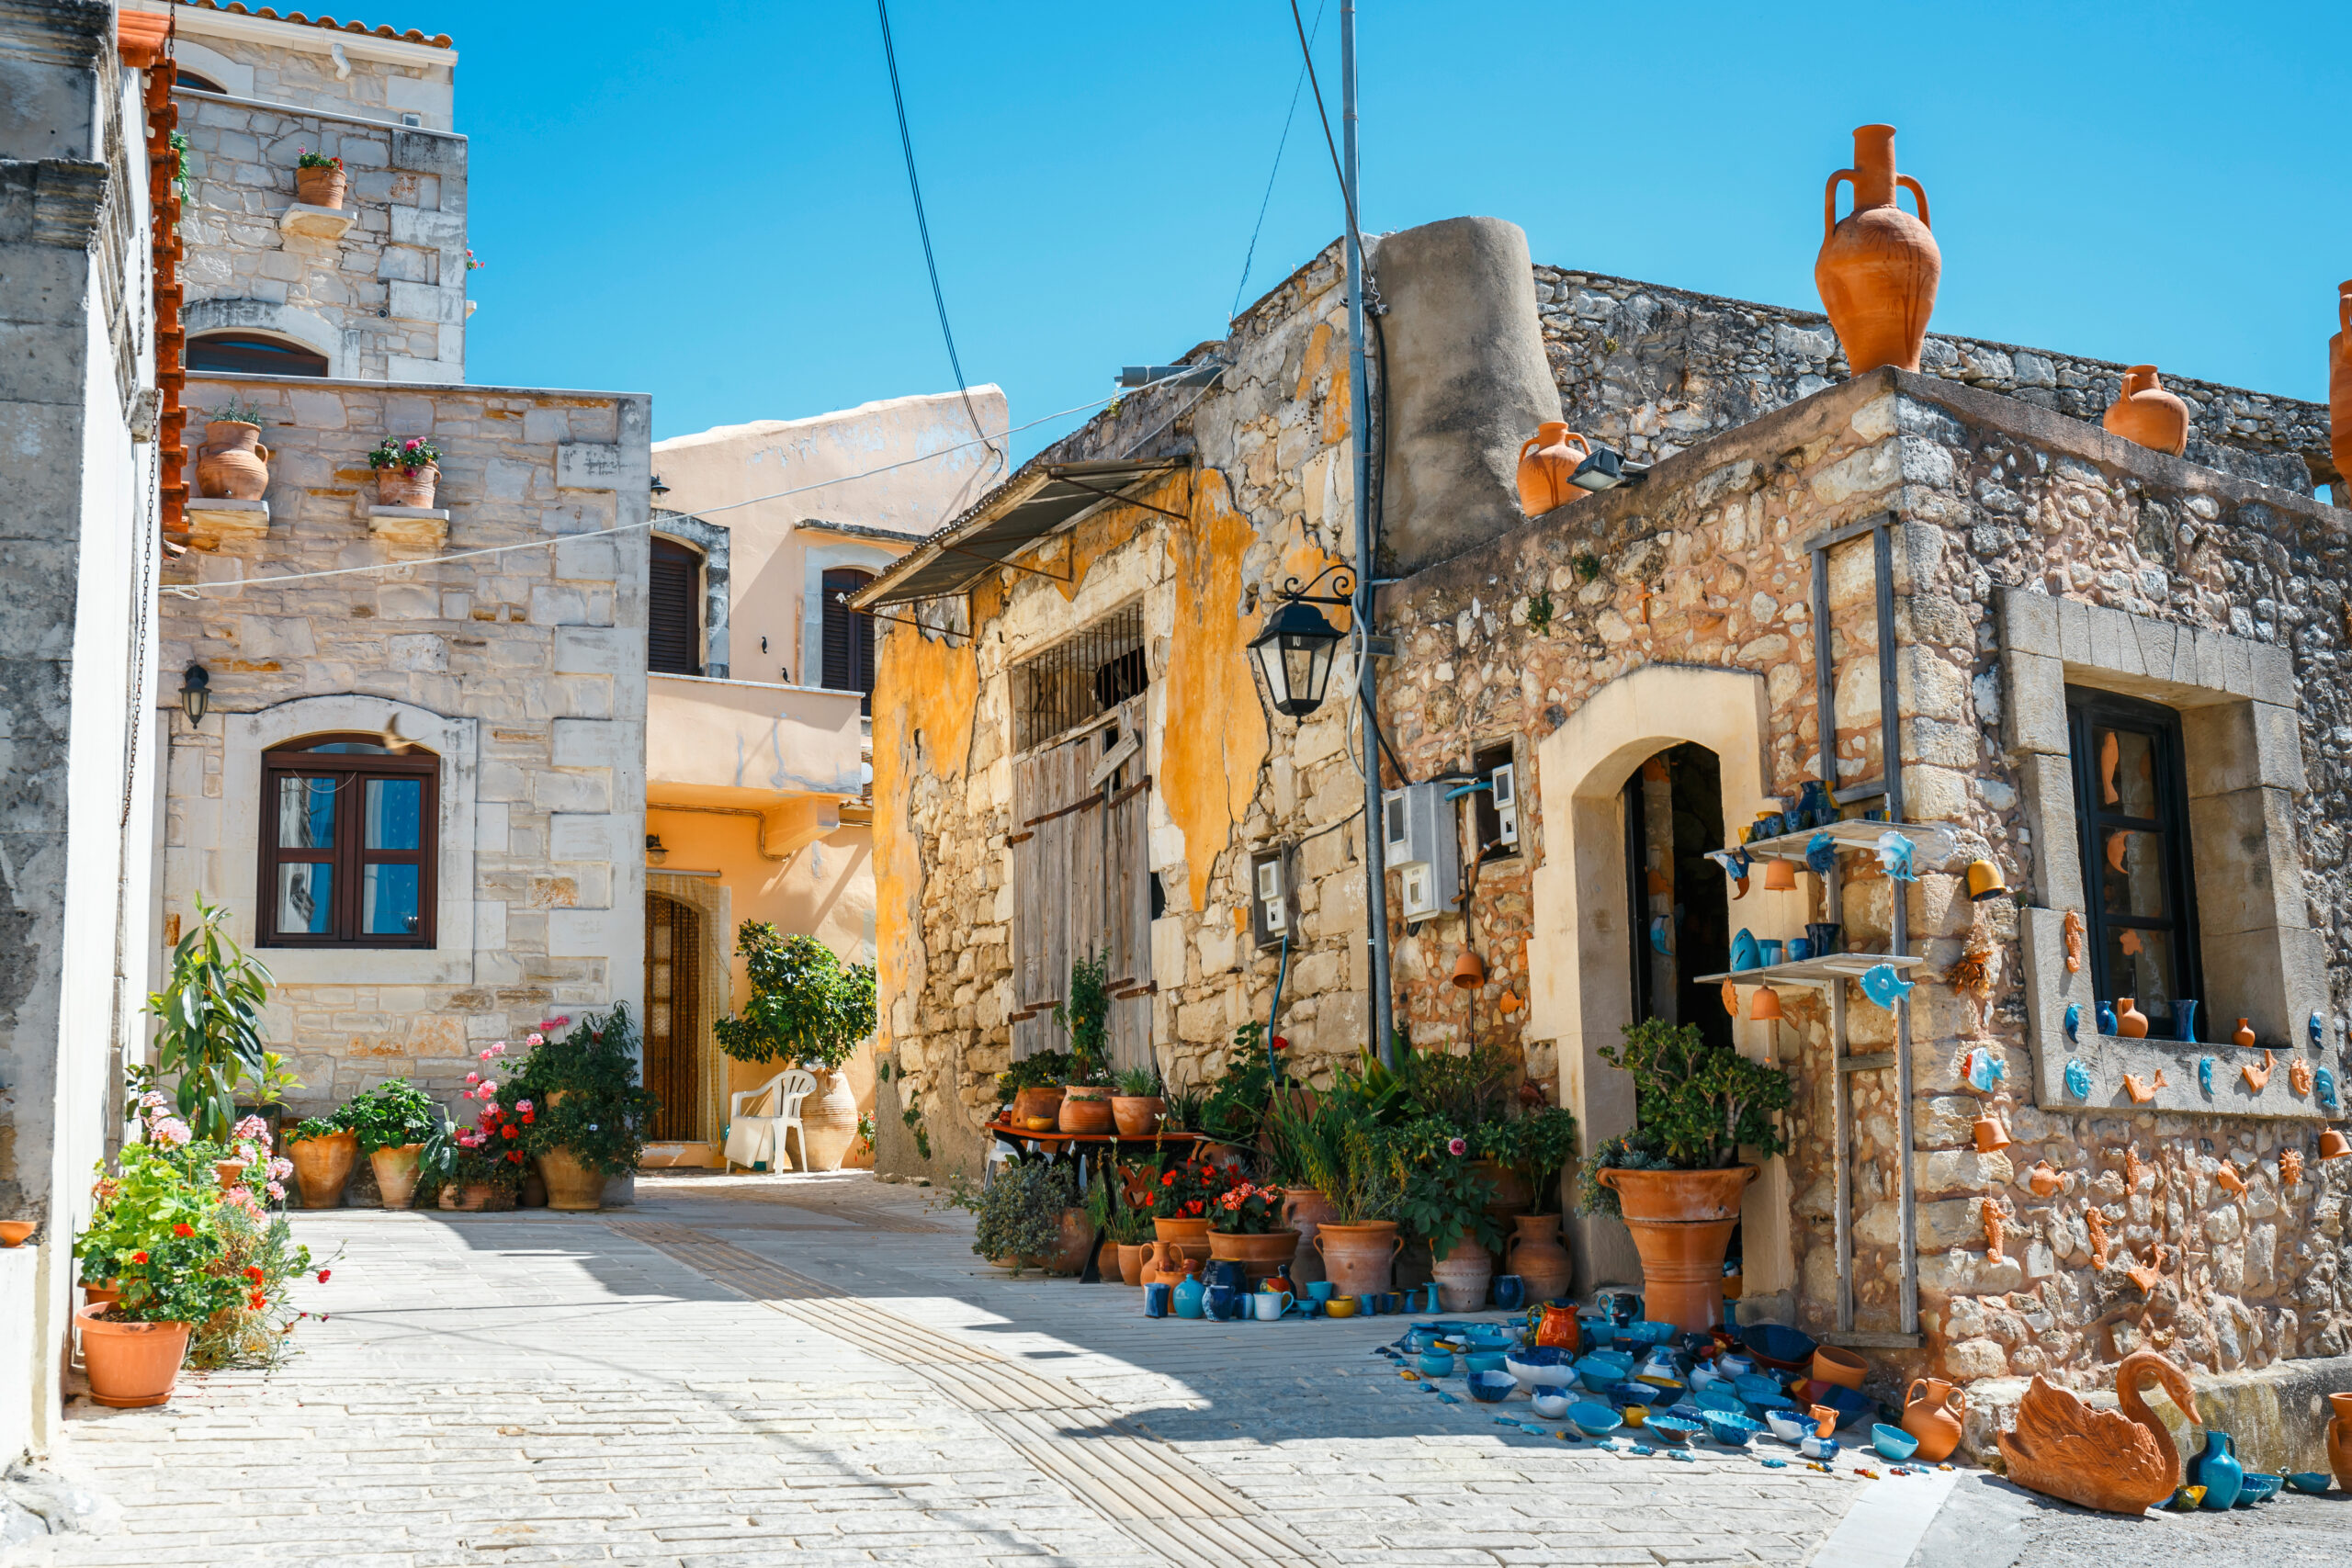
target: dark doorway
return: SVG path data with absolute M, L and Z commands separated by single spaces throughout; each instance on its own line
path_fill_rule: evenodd
M 1727 878 L 1705 854 L 1724 845 L 1719 759 L 1705 747 L 1686 743 L 1661 752 L 1642 764 L 1626 784 L 1623 798 L 1634 985 L 1634 1019 L 1694 1024 L 1710 1045 L 1732 1046 L 1732 1021 L 1722 1007 L 1718 986 L 1701 984 L 1694 976 L 1728 970 L 1730 927 Z
M 661 1102 L 649 1133 L 653 1141 L 707 1142 L 711 1135 L 704 1066 L 704 1035 L 708 1024 L 699 997 L 703 932 L 702 915 L 693 906 L 650 892 L 646 899 L 644 1085 Z

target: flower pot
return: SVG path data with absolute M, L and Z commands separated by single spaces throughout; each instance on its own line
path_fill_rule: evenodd
M 1096 1254 L 1096 1265 L 1099 1280 L 1102 1282 L 1116 1282 L 1119 1279 L 1119 1243 L 1107 1238 L 1101 1243 Z
M 1247 1282 L 1251 1287 L 1292 1261 L 1298 1248 L 1301 1236 L 1293 1229 L 1256 1235 L 1226 1234 L 1212 1230 L 1207 1235 L 1211 1260 L 1240 1262 Z
M 2106 412 L 2101 423 L 2108 431 L 2149 448 L 2177 456 L 2184 454 L 2191 423 L 2186 401 L 2162 388 L 2155 365 L 2137 365 L 2126 368 L 2118 399 Z
M 549 1191 L 545 1177 L 535 1164 L 525 1175 L 516 1191 L 516 1206 L 522 1208 L 547 1208 L 549 1204 Z
M 1672 1323 L 1687 1331 L 1705 1334 L 1721 1323 L 1721 1269 L 1728 1240 L 1739 1219 L 1741 1192 L 1760 1174 L 1758 1167 L 1744 1165 L 1719 1169 L 1692 1171 L 1606 1168 L 1598 1173 L 1598 1180 L 1619 1192 L 1623 1215 L 1643 1263 L 1646 1310 L 1650 1320 Z
M 1055 1250 L 1042 1261 L 1047 1272 L 1063 1275 L 1076 1275 L 1081 1272 L 1093 1244 L 1093 1228 L 1083 1209 L 1069 1206 L 1061 1212 L 1059 1235 Z
M 287 1149 L 301 1194 L 303 1207 L 309 1210 L 339 1207 L 343 1203 L 344 1190 L 357 1159 L 357 1139 L 355 1132 L 345 1130 L 325 1137 L 311 1138 L 288 1144 Z
M 1965 1396 L 1951 1384 L 1938 1379 L 1917 1378 L 1911 1384 L 1901 1425 L 1903 1429 L 1919 1441 L 1916 1458 L 1924 1462 L 1934 1463 L 1946 1460 L 1956 1448 L 1962 1434 L 1966 1405 Z
M 1393 1280 L 1393 1261 L 1404 1244 L 1395 1221 L 1384 1221 L 1345 1224 L 1327 1220 L 1318 1224 L 1314 1246 L 1337 1296 L 1378 1295 L 1388 1292 Z
M 1472 1169 L 1487 1181 L 1491 1195 L 1483 1206 L 1487 1213 L 1499 1219 L 1506 1219 L 1529 1210 L 1534 1202 L 1532 1188 L 1515 1169 L 1489 1159 L 1473 1161 Z
M 1144 1272 L 1150 1260 L 1153 1248 L 1150 1244 L 1133 1244 L 1118 1243 L 1117 1247 L 1117 1271 L 1119 1279 L 1128 1286 L 1139 1286 L 1145 1282 Z
M 121 1293 L 118 1282 L 110 1282 L 107 1284 L 86 1284 L 82 1285 L 85 1304 L 92 1306 L 112 1305 L 119 1302 Z
M 1458 1240 L 1445 1258 L 1434 1259 L 1431 1273 L 1437 1287 L 1441 1310 L 1453 1314 L 1483 1310 L 1494 1274 L 1493 1257 L 1484 1247 L 1466 1236 Z
M 300 204 L 330 209 L 340 209 L 343 205 L 347 185 L 347 171 L 340 166 L 331 165 L 307 167 L 298 166 L 295 170 L 296 198 Z
M 372 1150 L 369 1158 L 383 1206 L 388 1209 L 407 1209 L 412 1203 L 418 1179 L 417 1168 L 422 1143 Z
M 1162 1097 L 1114 1095 L 1111 1100 L 1114 1120 L 1117 1134 L 1123 1138 L 1148 1137 L 1158 1130 L 1165 1102 Z
M 844 1074 L 836 1070 L 812 1069 L 819 1087 L 801 1104 L 803 1141 L 810 1171 L 837 1171 L 857 1137 L 857 1108 Z
M 242 1179 L 251 1162 L 236 1159 L 216 1161 L 214 1167 L 217 1182 L 220 1190 L 225 1192 L 234 1188 Z
M 12 1248 L 20 1247 L 38 1228 L 39 1221 L 0 1221 L 0 1247 Z
M 593 1211 L 601 1207 L 608 1177 L 581 1161 L 569 1148 L 556 1147 L 546 1150 L 537 1156 L 538 1170 L 547 1184 L 548 1206 L 558 1211 Z
M 1825 238 L 1816 261 L 1816 287 L 1855 378 L 1889 365 L 1916 373 L 1920 369 L 1920 355 L 1940 278 L 1940 251 L 1929 229 L 1927 200 L 1917 180 L 1894 171 L 1894 126 L 1867 124 L 1854 130 L 1854 167 L 1833 173 L 1825 189 Z M 1837 186 L 1842 180 L 1853 185 L 1854 209 L 1843 220 L 1836 219 Z M 1897 186 L 1908 186 L 1918 203 L 1917 218 L 1896 207 Z
M 1868 1371 L 1867 1363 L 1849 1351 L 1833 1346 L 1820 1346 L 1815 1348 L 1812 1363 L 1813 1376 L 1819 1382 L 1857 1391 L 1860 1389 Z
M 1560 1239 L 1561 1214 L 1530 1214 L 1513 1215 L 1515 1234 L 1506 1238 L 1504 1255 L 1505 1269 L 1523 1279 L 1529 1301 L 1543 1303 L 1568 1295 L 1573 1280 L 1573 1258 Z
M 1058 1114 L 1058 1129 L 1061 1133 L 1096 1135 L 1111 1134 L 1116 1124 L 1109 1089 L 1096 1086 L 1066 1086 Z
M 1337 1215 L 1328 1198 L 1320 1190 L 1310 1187 L 1286 1187 L 1282 1216 L 1286 1225 L 1299 1233 L 1300 1244 L 1292 1266 L 1293 1280 L 1301 1286 L 1327 1279 L 1321 1258 L 1314 1249 L 1313 1241 L 1320 1224 Z
M 1160 1242 L 1171 1245 L 1182 1258 L 1175 1260 L 1177 1268 L 1182 1268 L 1182 1258 L 1189 1258 L 1204 1267 L 1211 1258 L 1208 1220 L 1206 1216 L 1185 1218 L 1154 1218 L 1156 1238 Z
M 1041 1117 L 1057 1120 L 1064 1091 L 1060 1086 L 1035 1086 L 1018 1089 L 1004 1119 L 1017 1124 L 1025 1124 L 1030 1119 Z
M 431 509 L 434 505 L 439 473 L 437 464 L 427 464 L 415 469 L 389 467 L 377 469 L 378 504 L 387 506 Z
M 2326 1446 L 2329 1465 L 2338 1488 L 2352 1491 L 2352 1393 L 2335 1393 L 2328 1395 L 2332 1409 L 2332 1416 L 2326 1429 Z
M 263 499 L 269 482 L 269 448 L 259 444 L 260 426 L 243 421 L 214 420 L 207 423 L 205 440 L 198 448 L 197 465 L 198 493 L 200 497 L 252 501 Z
M 2339 285 L 2339 332 L 2329 340 L 2329 372 L 2330 449 L 2338 472 L 2352 478 L 2352 280 Z
M 193 1325 L 183 1322 L 115 1322 L 110 1305 L 86 1305 L 76 1312 L 92 1399 L 102 1405 L 125 1408 L 158 1405 L 168 1401 L 185 1358 Z
M 1541 516 L 1587 493 L 1570 482 L 1570 476 L 1592 453 L 1584 436 L 1572 432 L 1566 422 L 1547 421 L 1540 423 L 1537 434 L 1522 443 L 1518 461 L 1517 486 L 1522 511 L 1530 517 Z
M 491 1199 L 492 1190 L 488 1183 L 475 1182 L 460 1186 L 454 1184 L 445 1185 L 440 1191 L 437 1206 L 444 1210 L 460 1212 L 477 1212 L 486 1208 Z

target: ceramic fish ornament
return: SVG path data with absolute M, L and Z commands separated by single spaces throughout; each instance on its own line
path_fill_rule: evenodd
M 2291 1185 L 2300 1183 L 2302 1178 L 2304 1158 L 2301 1151 L 2292 1147 L 2281 1151 L 2278 1157 L 2278 1169 L 2281 1184 Z
M 2066 1036 L 2070 1042 L 2077 1041 L 2081 1017 L 2081 1010 L 2078 1003 L 2068 1002 L 2064 1017 L 2064 1026 Z
M 1655 951 L 1663 955 L 1671 953 L 1671 923 L 1668 917 L 1658 916 L 1651 919 L 1649 933 L 1650 942 Z
M 2312 1089 L 2314 1078 L 2314 1069 L 2307 1059 L 2298 1057 L 2291 1061 L 2290 1066 L 2290 1083 L 2291 1091 L 2299 1097 L 2308 1096 Z
M 1722 999 L 1727 1012 L 1734 1017 L 1737 1017 L 1740 1010 L 1737 987 L 1734 981 L 1727 979 L 1723 982 L 1721 989 Z
M 2324 1045 L 2325 1042 L 2325 1030 L 2324 1019 L 2319 1012 L 2315 1011 L 2309 1016 L 2307 1027 L 2312 1043 L 2316 1046 Z
M 1715 861 L 1734 883 L 1736 889 L 1734 900 L 1745 897 L 1749 890 L 1750 857 L 1741 849 L 1707 852 L 1706 858 Z
M 2314 1072 L 2314 1087 L 2317 1099 L 2323 1106 L 2332 1111 L 2338 1108 L 2338 1099 L 2335 1077 L 2331 1070 L 2324 1066 L 2319 1066 Z
M 2213 1057 L 2200 1055 L 2198 1070 L 2199 1080 L 2203 1093 L 2210 1097 L 2213 1092 L 2212 1076 L 2215 1064 Z
M 2079 1059 L 2069 1058 L 2064 1075 L 2067 1091 L 2079 1100 L 2087 1100 L 2091 1094 L 2092 1081 L 2088 1070 Z
M 1883 867 L 1892 880 L 1908 882 L 1917 881 L 1912 863 L 1914 849 L 1913 841 L 1901 832 L 1890 830 L 1876 840 L 1875 848 Z
M 1983 1047 L 1970 1051 L 1967 1060 L 1967 1077 L 1972 1087 L 1979 1093 L 1988 1093 L 2006 1077 L 2006 1065 Z
M 1734 936 L 1730 952 L 1731 967 L 1736 972 L 1762 967 L 1762 955 L 1758 942 L 1747 929 L 1743 928 Z
M 2247 1184 L 2233 1164 L 2223 1161 L 2215 1174 L 2214 1179 L 2217 1185 L 2236 1195 L 2243 1195 L 2247 1190 Z
M 1809 869 L 1818 875 L 1826 877 L 1835 869 L 1838 854 L 1834 840 L 1828 832 L 1817 832 L 1808 841 L 1805 852 L 1805 860 Z
M 2266 1049 L 2264 1065 L 2258 1071 L 2250 1065 L 2241 1067 L 2242 1075 L 2251 1092 L 2259 1095 L 2265 1089 L 2275 1065 L 2275 1056 L 2272 1051 Z
M 2157 1090 L 2167 1085 L 2163 1071 L 2160 1067 L 2152 1081 L 2143 1081 L 2137 1075 L 2127 1073 L 2122 1077 L 2123 1086 L 2134 1103 L 2143 1104 L 2154 1099 Z
M 1868 969 L 1860 978 L 1860 985 L 1867 998 L 1878 1006 L 1890 1010 L 1915 988 L 1915 983 L 1902 977 L 1891 964 L 1882 964 Z

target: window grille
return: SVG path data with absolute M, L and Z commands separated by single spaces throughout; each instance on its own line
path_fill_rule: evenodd
M 1013 667 L 1012 690 L 1016 724 L 1016 750 L 1027 750 L 1143 694 L 1149 684 L 1141 604 L 1123 608 L 1059 644 Z

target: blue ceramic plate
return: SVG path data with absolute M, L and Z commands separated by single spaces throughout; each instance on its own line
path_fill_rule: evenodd
M 1620 1428 L 1623 1424 L 1618 1414 L 1608 1406 L 1589 1402 L 1576 1402 L 1567 1410 L 1568 1420 L 1588 1437 L 1600 1437 Z
M 2333 1480 L 2329 1472 L 2292 1472 L 2286 1477 L 2288 1483 L 2301 1492 L 2314 1495 L 2325 1493 Z
M 1493 1370 L 1473 1371 L 1466 1380 L 1466 1386 L 1473 1398 L 1481 1403 L 1498 1403 L 1519 1388 L 1518 1381 L 1506 1371 Z
M 1645 1425 L 1645 1429 L 1657 1435 L 1661 1440 L 1675 1444 L 1687 1443 L 1701 1431 L 1700 1423 L 1667 1414 L 1649 1416 Z

